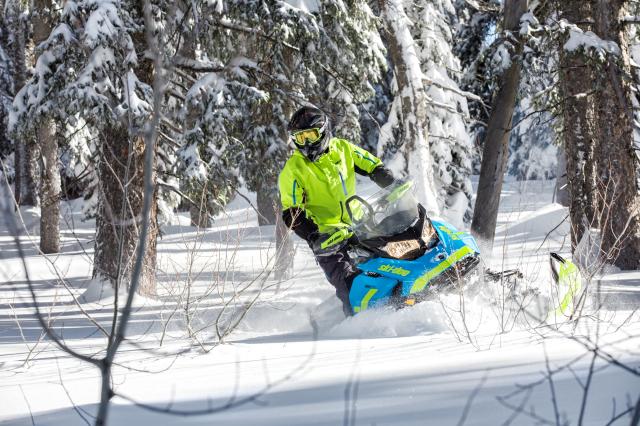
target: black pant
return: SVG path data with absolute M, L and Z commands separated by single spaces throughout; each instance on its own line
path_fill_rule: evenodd
M 358 272 L 350 258 L 345 248 L 335 254 L 328 256 L 316 256 L 316 261 L 323 270 L 329 283 L 334 286 L 336 295 L 343 304 L 343 310 L 347 316 L 354 315 L 349 300 L 349 292 L 353 281 Z

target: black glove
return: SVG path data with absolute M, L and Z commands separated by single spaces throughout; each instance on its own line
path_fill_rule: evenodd
M 317 256 L 330 256 L 342 250 L 349 242 L 349 241 L 353 236 L 353 232 L 348 228 L 341 228 L 332 233 L 313 233 L 308 240 L 309 245 L 313 252 Z

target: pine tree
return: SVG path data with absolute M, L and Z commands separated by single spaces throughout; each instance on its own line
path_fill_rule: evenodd
M 513 55 L 505 54 L 503 72 L 500 79 L 499 90 L 495 98 L 488 124 L 483 150 L 481 170 L 472 223 L 472 232 L 492 246 L 494 238 L 502 186 L 506 169 L 509 137 L 511 129 L 517 93 L 520 84 L 521 64 L 521 56 L 523 51 L 522 36 L 520 31 L 521 19 L 527 10 L 527 0 L 506 0 L 504 11 L 504 28 L 512 42 Z
M 563 121 L 570 199 L 570 211 L 572 226 L 572 241 L 575 248 L 589 227 L 598 228 L 601 234 L 601 255 L 622 269 L 637 269 L 640 265 L 640 198 L 638 194 L 637 156 L 633 150 L 634 144 L 632 89 L 628 77 L 631 73 L 628 45 L 621 17 L 626 13 L 627 2 L 620 0 L 608 2 L 570 0 L 559 5 L 561 28 L 565 34 L 559 50 L 561 70 L 560 79 L 562 94 L 565 99 Z
M 523 64 L 516 110 L 513 120 L 513 129 L 510 140 L 508 166 L 508 173 L 520 179 L 550 179 L 558 177 L 560 183 L 565 172 L 558 169 L 559 151 L 558 146 L 561 145 L 559 115 L 561 115 L 561 99 L 559 91 L 558 76 L 557 34 L 551 29 L 555 24 L 552 7 L 548 4 L 539 6 L 523 18 L 520 31 L 524 37 L 525 47 L 522 58 Z
M 556 134 L 554 128 L 555 119 L 552 112 L 545 110 L 539 111 L 530 97 L 526 97 L 518 103 L 513 119 L 514 128 L 509 141 L 509 151 L 507 169 L 509 174 L 520 180 L 545 180 L 557 178 L 557 161 L 558 149 L 556 143 Z
M 145 47 L 140 3 L 115 0 L 70 2 L 65 3 L 60 22 L 40 46 L 42 50 L 33 77 L 18 94 L 14 102 L 16 122 L 26 128 L 36 119 L 53 115 L 63 123 L 79 115 L 95 130 L 99 140 L 96 144 L 97 156 L 98 193 L 97 226 L 93 275 L 96 281 L 108 283 L 115 288 L 128 286 L 140 230 L 138 224 L 143 198 L 142 160 L 144 147 L 141 135 L 151 109 L 152 91 L 150 85 L 153 71 L 149 60 L 144 57 Z M 153 294 L 155 287 L 155 240 L 157 232 L 154 207 L 151 222 L 139 292 Z
M 403 3 L 398 0 L 386 0 L 380 2 L 380 12 L 386 27 L 385 37 L 388 43 L 390 56 L 394 67 L 397 90 L 388 120 L 381 130 L 378 152 L 388 152 L 389 166 L 402 176 L 408 176 L 416 182 L 417 186 L 416 190 L 418 198 L 427 205 L 429 209 L 436 212 L 440 211 L 432 169 L 433 163 L 428 144 L 428 120 L 426 107 L 427 99 L 424 86 L 423 75 L 418 58 L 417 47 L 409 30 L 410 22 L 405 12 Z
M 458 21 L 457 29 L 453 44 L 454 53 L 460 62 L 463 73 L 460 77 L 460 88 L 477 96 L 477 98 L 469 100 L 468 106 L 470 118 L 468 125 L 468 130 L 475 145 L 477 153 L 473 158 L 474 173 L 479 173 L 479 154 L 489 118 L 489 107 L 492 103 L 496 90 L 497 81 L 500 71 L 498 64 L 494 59 L 500 44 L 498 38 L 494 36 L 500 16 L 501 1 L 497 0 L 479 1 L 456 0 L 454 4 Z
M 6 0 L 4 8 L 6 27 L 8 34 L 7 51 L 12 63 L 14 93 L 20 90 L 25 84 L 28 77 L 27 70 L 33 63 L 33 44 L 30 39 L 31 29 L 29 23 L 29 7 L 20 0 Z M 37 194 L 37 180 L 38 172 L 37 161 L 39 154 L 34 141 L 34 134 L 30 132 L 18 133 L 11 134 L 14 148 L 15 186 L 14 194 L 18 205 L 37 206 L 39 201 Z M 11 132 L 12 124 L 11 111 L 9 119 L 9 127 Z
M 429 124 L 429 147 L 433 160 L 433 171 L 438 192 L 438 202 L 450 220 L 459 226 L 470 219 L 470 205 L 472 190 L 470 178 L 471 170 L 472 142 L 466 128 L 469 117 L 466 97 L 459 88 L 458 83 L 462 74 L 461 65 L 452 48 L 454 35 L 451 30 L 459 24 L 453 3 L 449 0 L 424 0 L 416 2 L 406 2 L 405 7 L 412 22 L 411 33 L 416 42 L 427 96 Z
M 41 151 L 41 165 L 40 170 L 41 174 L 40 185 L 41 212 L 40 229 L 40 250 L 44 253 L 58 253 L 60 248 L 60 199 L 61 193 L 60 170 L 58 158 L 58 140 L 56 124 L 49 115 L 44 115 L 36 127 L 36 141 Z M 52 28 L 54 16 L 52 0 L 35 0 L 32 17 L 34 30 L 33 35 L 34 43 L 36 47 L 36 55 L 39 54 L 39 45 L 47 39 Z
M 9 34 L 8 27 L 5 21 L 5 15 L 4 11 L 5 1 L 1 0 L 0 5 L 3 12 L 0 16 L 0 159 L 3 159 L 6 168 L 10 168 L 7 172 L 13 181 L 13 164 L 7 164 L 7 158 L 13 150 L 9 137 L 8 127 L 8 118 L 11 106 L 14 91 L 13 72 L 13 64 L 7 50 L 9 39 Z

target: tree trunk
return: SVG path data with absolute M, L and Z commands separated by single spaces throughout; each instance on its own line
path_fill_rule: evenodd
M 567 172 L 571 197 L 570 210 L 572 225 L 572 241 L 574 250 L 588 227 L 598 228 L 601 233 L 601 257 L 623 269 L 640 269 L 640 204 L 633 146 L 633 107 L 631 99 L 631 86 L 626 76 L 631 74 L 628 46 L 622 22 L 626 2 L 622 0 L 596 0 L 584 1 L 572 0 L 561 3 L 561 17 L 579 25 L 584 30 L 592 31 L 602 39 L 614 41 L 620 48 L 619 54 L 609 54 L 602 60 L 591 57 L 583 50 L 565 51 L 562 45 L 560 51 L 561 68 L 560 79 L 565 100 L 564 118 L 564 142 L 567 158 Z
M 38 131 L 38 137 L 41 148 L 42 156 L 42 172 L 41 189 L 40 248 L 43 253 L 58 253 L 60 244 L 60 228 L 59 224 L 61 183 L 58 161 L 58 144 L 55 126 L 53 120 L 47 119 L 40 124 Z
M 276 256 L 274 268 L 274 276 L 276 280 L 284 280 L 290 278 L 292 274 L 294 258 L 294 249 L 290 231 L 282 219 L 282 212 L 280 203 L 277 204 L 275 233 L 276 245 Z
M 257 209 L 259 213 L 258 218 L 258 222 L 259 226 L 272 225 L 276 224 L 276 219 L 278 212 L 278 205 L 279 205 L 277 181 L 269 179 L 261 185 L 260 185 L 257 191 Z
M 55 122 L 47 116 L 40 120 L 37 131 L 37 140 L 41 153 L 41 180 L 40 191 L 41 207 L 40 230 L 40 250 L 45 253 L 58 253 L 60 242 L 60 228 L 59 223 L 61 186 L 60 173 L 58 162 L 58 143 Z M 53 26 L 51 10 L 52 6 L 51 0 L 38 0 L 34 1 L 33 22 L 34 31 L 33 36 L 35 47 L 48 38 Z
M 499 90 L 494 102 L 490 116 L 485 137 L 479 183 L 471 228 L 473 233 L 487 244 L 492 246 L 495 234 L 500 198 L 508 156 L 508 145 L 521 71 L 521 65 L 518 57 L 513 57 L 511 65 L 503 74 L 500 81 Z M 527 11 L 527 0 L 506 0 L 504 8 L 504 28 L 518 34 L 518 30 L 521 16 Z M 516 48 L 516 56 L 520 55 L 522 51 L 522 46 L 519 42 Z
M 587 64 L 587 59 L 582 53 L 566 52 L 561 43 L 559 54 L 561 71 L 560 76 L 561 91 L 566 99 L 563 110 L 564 132 L 564 145 L 567 163 L 567 177 L 570 196 L 570 213 L 572 228 L 572 244 L 574 248 L 583 236 L 587 223 L 592 221 L 595 216 L 594 194 L 590 186 L 595 176 L 594 147 L 597 143 L 596 114 L 593 97 L 592 86 L 592 73 Z M 562 9 L 562 16 L 570 22 L 582 22 L 591 17 L 591 5 L 589 1 L 573 0 L 565 3 Z
M 194 203 L 190 203 L 189 209 L 191 226 L 199 228 L 205 228 L 212 227 L 214 223 L 213 217 L 217 212 L 211 192 L 210 183 L 205 181 L 200 188 L 194 190 L 191 186 L 187 191 L 188 195 L 193 199 Z M 182 31 L 182 43 L 178 49 L 181 56 L 192 60 L 196 59 L 195 55 L 197 44 L 194 33 L 191 28 L 185 25 Z M 187 111 L 183 126 L 183 131 L 186 134 L 194 129 L 199 114 L 196 108 L 187 104 Z M 188 14 L 191 6 L 188 2 L 182 1 L 177 1 L 177 7 L 183 13 Z M 197 74 L 189 71 L 183 71 L 192 78 L 197 79 Z M 185 79 L 184 84 L 187 85 L 192 84 Z M 173 78 L 183 79 L 180 75 Z
M 7 123 L 11 100 L 14 95 L 12 86 L 14 77 L 12 68 L 11 61 L 6 50 L 8 46 L 9 37 L 7 24 L 5 20 L 5 0 L 0 0 L 0 10 L 4 11 L 0 15 L 0 47 L 7 56 L 0 57 L 0 61 L 5 62 L 1 65 L 5 68 L 9 75 L 0 80 L 0 155 L 3 158 L 13 150 L 11 144 L 8 133 L 8 128 Z
M 24 134 L 14 139 L 15 189 L 15 195 L 18 205 L 31 206 L 38 206 L 37 186 L 38 168 L 37 164 L 39 156 L 38 147 L 31 135 Z M 9 50 L 14 69 L 14 96 L 24 85 L 27 78 L 27 64 L 33 63 L 34 53 L 34 46 L 27 37 L 30 31 L 23 15 L 24 11 L 21 2 L 14 0 L 7 5 L 5 10 L 6 14 L 5 19 L 7 23 L 7 28 L 12 34 L 12 41 Z
M 269 177 L 264 180 L 257 191 L 257 196 L 258 222 L 259 226 L 271 225 L 275 225 L 275 236 L 276 248 L 274 266 L 274 278 L 277 280 L 283 280 L 289 278 L 291 274 L 293 263 L 293 256 L 294 252 L 293 243 L 290 237 L 290 231 L 282 219 L 282 212 L 277 183 L 277 177 Z
M 129 129 L 121 123 L 114 123 L 101 132 L 98 172 L 100 197 L 98 212 L 93 277 L 99 279 L 108 281 L 113 288 L 129 287 L 132 269 L 136 259 L 136 250 L 140 237 L 144 196 L 144 159 L 145 143 L 142 133 L 145 129 Z M 157 210 L 157 195 L 156 154 L 154 154 L 152 183 L 154 190 L 151 208 L 149 215 L 149 227 L 146 239 L 146 245 L 137 292 L 143 295 L 156 296 L 156 251 L 158 231 Z M 141 58 L 135 72 L 140 81 L 152 86 L 154 78 L 153 62 L 142 54 L 147 48 L 144 30 L 133 35 L 134 44 Z M 143 2 L 138 2 L 139 15 L 143 17 Z
M 100 199 L 98 210 L 94 266 L 93 276 L 97 279 L 109 282 L 113 288 L 128 288 L 136 254 L 136 248 L 139 241 L 141 217 L 144 194 L 143 170 L 144 164 L 144 140 L 140 137 L 133 137 L 131 141 L 126 127 L 116 125 L 102 132 L 100 158 L 98 167 Z M 150 223 L 138 292 L 144 295 L 155 296 L 156 241 L 158 232 L 157 219 L 157 204 L 154 199 L 150 215 Z
M 190 204 L 190 217 L 191 225 L 200 228 L 207 228 L 213 226 L 213 210 L 210 206 L 211 201 L 206 182 L 199 196 L 194 200 L 195 204 Z
M 567 173 L 567 163 L 565 151 L 562 146 L 558 149 L 557 160 L 557 175 L 554 198 L 554 202 L 555 202 L 565 207 L 569 207 L 570 202 L 568 186 Z
M 436 195 L 432 169 L 432 162 L 428 144 L 428 120 L 426 106 L 426 96 L 423 84 L 423 76 L 418 59 L 415 44 L 409 31 L 410 23 L 404 10 L 402 0 L 379 0 L 379 6 L 386 29 L 389 51 L 393 65 L 397 86 L 396 102 L 400 101 L 400 108 L 397 108 L 399 121 L 403 127 L 402 132 L 401 150 L 404 158 L 404 166 L 405 172 L 416 184 L 416 194 L 421 202 L 426 203 L 430 211 L 439 212 L 439 202 Z

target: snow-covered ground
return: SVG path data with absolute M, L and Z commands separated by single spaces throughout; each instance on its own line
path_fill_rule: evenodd
M 116 393 L 109 416 L 109 425 L 215 424 L 286 425 L 417 425 L 580 424 L 590 425 L 629 424 L 631 413 L 608 422 L 637 403 L 640 392 L 640 321 L 634 305 L 609 303 L 597 311 L 589 301 L 577 323 L 548 313 L 555 297 L 549 266 L 549 251 L 570 254 L 566 209 L 552 203 L 553 182 L 507 182 L 504 189 L 494 252 L 482 254 L 487 267 L 500 270 L 518 267 L 525 276 L 511 293 L 508 284 L 472 282 L 459 293 L 449 294 L 401 311 L 372 310 L 344 320 L 332 298 L 333 292 L 305 245 L 296 240 L 295 267 L 291 278 L 280 282 L 267 273 L 274 254 L 273 227 L 258 227 L 255 213 L 242 198 L 233 202 L 212 228 L 200 234 L 181 216 L 179 224 L 166 227 L 159 243 L 159 300 L 137 299 L 129 335 L 116 358 L 113 377 Z M 74 300 L 86 291 L 91 273 L 93 222 L 81 222 L 78 202 L 66 203 L 62 255 L 39 257 L 26 235 L 20 236 L 26 260 L 23 264 L 6 223 L 0 222 L 0 425 L 80 425 L 93 422 L 99 396 L 100 371 L 63 353 L 44 336 L 33 312 L 24 264 L 43 313 L 66 343 L 83 354 L 101 356 L 106 339 L 95 323 L 109 329 L 112 298 L 78 305 Z

